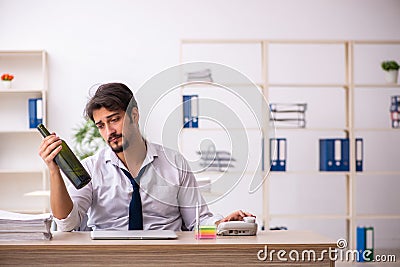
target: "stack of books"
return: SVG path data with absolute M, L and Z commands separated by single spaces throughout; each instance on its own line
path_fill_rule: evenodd
M 400 128 L 400 115 L 399 117 L 400 111 L 400 95 L 396 95 L 391 97 L 391 104 L 390 109 L 392 125 L 392 128 Z
M 39 239 L 50 240 L 52 237 L 51 231 L 51 227 L 53 219 L 51 213 L 41 214 L 24 214 L 11 212 L 0 210 L 0 240 L 32 240 Z
M 349 138 L 329 138 L 327 139 L 319 139 L 320 163 L 320 171 L 350 171 L 350 142 Z M 356 167 L 356 171 L 359 172 L 363 171 L 364 145 L 363 138 L 356 138 L 355 141 Z
M 307 103 L 270 103 L 270 119 L 274 124 L 275 127 L 284 127 L 305 128 L 306 124 L 305 114 L 307 107 Z
M 187 75 L 187 81 L 190 82 L 198 82 L 196 81 L 205 82 L 213 82 L 212 74 L 210 69 L 203 69 L 205 70 L 201 70 L 193 72 L 188 72 Z

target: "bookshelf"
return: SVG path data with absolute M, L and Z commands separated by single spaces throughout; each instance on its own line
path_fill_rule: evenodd
M 48 211 L 48 198 L 40 196 L 29 196 L 35 191 L 47 190 L 47 174 L 41 159 L 38 155 L 38 148 L 42 138 L 41 138 L 36 129 L 29 128 L 29 118 L 28 99 L 33 98 L 42 98 L 43 104 L 43 122 L 46 123 L 47 119 L 46 113 L 47 91 L 47 73 L 46 52 L 39 50 L 13 51 L 3 51 L 0 51 L 0 73 L 10 73 L 15 76 L 11 88 L 7 89 L 0 85 L 0 118 L 2 122 L 0 126 L 0 179 L 1 183 L 0 192 L 0 209 L 10 211 L 28 213 L 38 213 Z
M 307 124 L 306 128 L 279 128 L 264 132 L 265 136 L 284 137 L 288 140 L 288 164 L 286 172 L 270 172 L 262 188 L 262 210 L 260 216 L 265 227 L 286 225 L 291 229 L 312 229 L 337 239 L 345 237 L 352 248 L 356 245 L 356 226 L 361 225 L 375 225 L 376 247 L 396 247 L 400 239 L 400 234 L 394 226 L 400 222 L 400 210 L 395 203 L 400 202 L 395 189 L 400 187 L 400 169 L 395 162 L 396 153 L 400 148 L 400 129 L 391 129 L 389 111 L 390 95 L 400 95 L 400 84 L 386 84 L 380 65 L 381 61 L 391 59 L 400 61 L 400 41 L 385 40 L 381 41 L 355 40 L 274 40 L 256 39 L 244 40 L 186 39 L 181 42 L 181 62 L 194 61 L 208 61 L 226 64 L 242 71 L 258 85 L 269 102 L 282 103 L 307 102 L 309 107 L 306 113 Z M 319 172 L 319 146 L 317 141 L 322 138 L 350 138 L 350 170 L 345 172 Z M 364 167 L 362 172 L 355 172 L 355 140 L 358 136 L 364 139 Z M 269 148 L 264 146 L 264 163 L 267 167 Z M 302 151 L 306 151 L 307 160 L 304 160 Z M 377 151 L 383 153 L 384 157 L 376 156 Z M 250 61 L 255 54 L 260 58 Z M 377 108 L 371 109 L 372 103 Z
M 352 55 L 353 79 L 352 84 L 354 96 L 354 133 L 364 136 L 366 150 L 372 151 L 377 155 L 386 155 L 382 158 L 365 155 L 365 172 L 355 174 L 354 179 L 355 192 L 354 215 L 353 219 L 355 225 L 375 225 L 375 242 L 377 247 L 384 243 L 390 248 L 399 248 L 400 236 L 397 228 L 400 223 L 400 210 L 398 206 L 390 203 L 398 203 L 398 193 L 395 189 L 400 186 L 400 169 L 396 161 L 396 155 L 399 151 L 400 129 L 394 129 L 390 127 L 389 105 L 391 95 L 400 95 L 400 84 L 389 84 L 384 81 L 383 74 L 380 68 L 380 62 L 389 59 L 400 61 L 400 41 L 379 41 L 360 40 L 352 42 Z M 368 109 L 362 104 L 363 99 L 381 108 L 373 108 Z M 361 120 L 361 114 L 369 118 L 369 120 Z M 371 195 L 372 187 L 375 194 Z
M 207 149 L 207 143 L 215 145 L 216 150 L 229 151 L 233 160 L 232 166 L 218 173 L 211 168 L 195 173 L 196 178 L 203 179 L 207 176 L 211 181 L 211 192 L 204 192 L 203 195 L 213 211 L 220 214 L 239 209 L 248 210 L 261 217 L 263 212 L 261 207 L 254 207 L 253 203 L 263 202 L 263 195 L 261 190 L 248 194 L 249 189 L 257 187 L 263 177 L 262 164 L 262 142 L 267 132 L 265 125 L 257 123 L 265 119 L 262 115 L 263 105 L 262 88 L 263 84 L 262 61 L 262 51 L 260 43 L 243 42 L 239 43 L 189 43 L 181 46 L 181 62 L 201 61 L 204 63 L 200 68 L 212 70 L 212 78 L 216 85 L 208 84 L 186 84 L 180 88 L 178 98 L 182 99 L 182 95 L 199 95 L 199 101 L 199 128 L 183 128 L 180 140 L 180 150 L 189 161 L 192 169 L 200 169 L 196 166 L 202 160 L 195 156 L 198 147 Z M 239 206 L 237 200 L 246 194 Z M 207 64 L 207 62 L 215 62 L 220 65 Z M 237 54 L 247 55 L 244 57 L 236 57 Z M 236 70 L 242 70 L 244 75 Z M 224 66 L 230 66 L 226 70 Z
M 212 180 L 211 192 L 215 192 L 219 195 L 211 198 L 206 195 L 207 200 L 222 211 L 223 209 L 234 210 L 238 209 L 233 200 L 228 200 L 229 204 L 224 208 L 218 207 L 220 198 L 229 199 L 233 196 L 243 193 L 249 188 L 253 177 L 261 178 L 261 170 L 260 166 L 262 145 L 261 140 L 264 133 L 263 129 L 254 124 L 250 114 L 246 112 L 240 114 L 232 120 L 225 114 L 235 113 L 235 109 L 241 104 L 234 101 L 235 97 L 231 99 L 226 96 L 217 94 L 213 97 L 207 94 L 216 88 L 197 88 L 196 93 L 201 97 L 208 97 L 218 105 L 222 105 L 227 108 L 221 109 L 215 106 L 213 107 L 206 102 L 202 105 L 200 99 L 200 108 L 206 116 L 199 118 L 199 128 L 186 128 L 181 137 L 180 142 L 183 153 L 193 159 L 192 169 L 200 169 L 195 166 L 203 161 L 197 161 L 194 156 L 193 145 L 200 144 L 200 150 L 209 151 L 211 143 L 216 150 L 232 153 L 228 157 L 231 161 L 232 166 L 228 168 L 222 168 L 219 172 L 212 168 L 197 172 L 196 177 L 208 177 Z M 251 103 L 258 107 L 257 114 L 261 114 L 261 101 L 257 101 L 257 96 L 251 98 L 256 101 Z M 186 86 L 182 88 L 182 94 L 189 94 L 193 93 L 193 87 Z M 262 193 L 256 193 L 251 195 L 254 200 L 261 201 Z M 214 125 L 204 120 L 207 117 L 215 119 L 218 123 Z M 243 87 L 243 92 L 256 89 L 251 87 Z M 244 204 L 243 209 L 250 210 L 250 206 Z M 253 160 L 249 160 L 248 155 L 253 155 Z M 225 194 L 232 191 L 237 193 L 229 194 Z M 242 128 L 238 123 L 243 123 Z M 206 94 L 201 90 L 207 90 Z M 237 149 L 239 145 L 241 149 Z M 208 112 L 203 110 L 208 109 Z

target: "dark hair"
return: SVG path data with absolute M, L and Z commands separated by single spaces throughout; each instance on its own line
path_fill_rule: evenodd
M 94 121 L 93 114 L 94 111 L 103 107 L 111 111 L 117 111 L 122 110 L 126 112 L 131 117 L 131 111 L 135 106 L 137 109 L 137 103 L 134 97 L 132 92 L 125 84 L 119 83 L 107 83 L 99 86 L 94 95 L 87 103 L 85 109 L 85 116 L 93 121 Z

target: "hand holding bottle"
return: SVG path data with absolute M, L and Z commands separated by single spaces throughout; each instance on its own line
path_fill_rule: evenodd
M 39 155 L 43 160 L 46 164 L 51 172 L 60 169 L 54 160 L 55 156 L 61 151 L 62 147 L 62 140 L 54 133 L 52 133 L 44 138 L 39 148 Z
M 88 184 L 91 180 L 91 178 L 80 162 L 69 147 L 63 140 L 58 138 L 55 134 L 52 135 L 45 127 L 43 124 L 40 124 L 36 127 L 45 139 L 42 143 L 39 154 L 43 159 L 48 166 L 50 171 L 54 171 L 55 166 L 54 164 L 58 165 L 58 166 L 78 190 Z M 54 159 L 55 163 L 51 163 Z

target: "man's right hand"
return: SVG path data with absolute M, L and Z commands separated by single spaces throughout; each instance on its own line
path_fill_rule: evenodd
M 54 216 L 59 219 L 63 219 L 66 218 L 73 208 L 73 203 L 71 199 L 67 190 L 61 174 L 60 169 L 54 160 L 55 156 L 61 151 L 62 147 L 62 141 L 54 132 L 52 134 L 44 138 L 40 145 L 39 150 L 39 155 L 44 161 L 48 167 L 50 174 L 50 199 L 51 209 Z
M 52 133 L 52 134 L 48 136 L 43 139 L 39 148 L 39 156 L 41 157 L 48 167 L 50 172 L 53 171 L 57 171 L 60 169 L 57 165 L 54 160 L 55 156 L 61 151 L 62 147 L 61 145 L 62 141 L 55 133 Z

